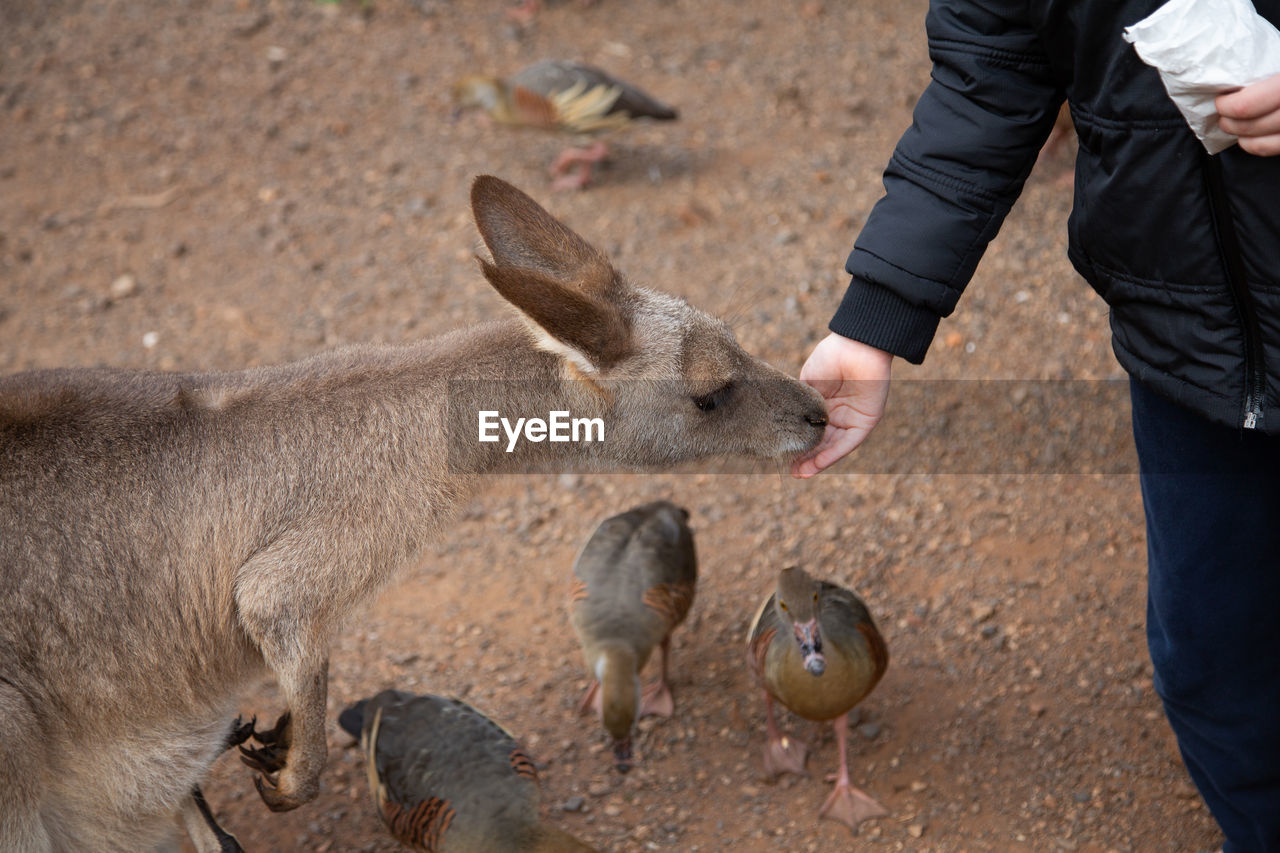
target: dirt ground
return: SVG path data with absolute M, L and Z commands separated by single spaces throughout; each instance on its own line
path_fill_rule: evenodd
M 1098 381 L 1117 378 L 1103 306 L 1065 262 L 1065 222 L 1071 202 L 1069 145 L 1040 165 L 955 316 L 945 321 L 924 367 L 897 366 L 890 405 L 916 414 L 887 424 L 858 456 L 808 483 L 783 473 L 496 477 L 467 504 L 454 528 L 334 638 L 329 711 L 387 686 L 463 696 L 508 726 L 542 764 L 547 818 L 606 851 L 1191 851 L 1216 847 L 1220 837 L 1182 769 L 1152 688 L 1144 641 L 1144 535 L 1137 481 L 1126 449 L 1126 399 Z M 731 320 L 745 347 L 796 373 L 844 290 L 843 259 L 881 190 L 879 175 L 929 73 L 923 37 L 924 2 L 614 0 L 550 2 L 528 25 L 513 21 L 508 2 L 247 0 L 220 2 L 10 0 L 0 5 L 0 371 L 66 365 L 228 370 L 297 358 L 340 343 L 414 341 L 505 310 L 476 270 L 467 188 L 474 174 L 495 173 L 524 188 L 606 251 L 633 280 L 667 290 Z M 602 517 L 660 496 L 690 508 L 703 570 L 692 616 L 674 640 L 675 718 L 644 721 L 637 769 L 623 778 L 611 770 L 599 725 L 572 712 L 586 678 L 562 604 L 575 551 Z M 777 569 L 792 562 L 855 588 L 867 599 L 890 644 L 890 672 L 863 705 L 849 751 L 854 781 L 891 809 L 857 835 L 815 816 L 837 761 L 832 730 L 786 716 L 784 726 L 814 744 L 809 779 L 762 780 L 763 706 L 742 663 L 744 628 Z M 613 154 L 587 192 L 552 196 L 545 170 L 564 140 L 451 115 L 450 83 L 462 73 L 509 72 L 542 57 L 584 58 L 633 81 L 681 109 L 679 122 L 635 127 L 611 139 Z M 321 797 L 290 814 L 268 813 L 238 760 L 221 758 L 205 790 L 222 821 L 253 852 L 398 850 L 371 809 L 359 757 L 334 725 Z M 1084 380 L 1079 430 L 1060 438 L 1048 461 L 1002 466 L 1002 418 L 961 429 L 964 379 L 1034 380 L 1032 394 Z M 241 708 L 270 722 L 281 709 L 273 685 L 246 694 Z M 947 388 L 957 399 L 936 406 L 928 388 Z M 959 467 L 934 464 L 960 446 Z M 1079 451 L 1111 447 L 1097 465 Z

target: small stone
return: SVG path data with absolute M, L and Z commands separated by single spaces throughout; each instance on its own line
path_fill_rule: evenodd
M 989 603 L 984 602 L 982 603 L 975 603 L 971 608 L 971 613 L 974 623 L 979 623 L 984 622 L 991 618 L 995 613 L 995 606 Z
M 617 817 L 621 815 L 622 809 L 618 806 L 614 804 L 607 805 L 604 810 L 605 815 L 609 817 Z
M 882 725 L 878 722 L 871 721 L 860 724 L 857 728 L 858 733 L 866 740 L 874 740 L 879 737 L 882 731 Z
M 135 293 L 137 289 L 137 283 L 135 277 L 129 274 L 123 274 L 115 279 L 110 286 L 110 294 L 112 298 L 117 299 L 127 298 Z
M 566 800 L 561 806 L 562 811 L 576 813 L 582 811 L 585 805 L 585 798 L 580 795 L 574 795 Z
M 917 839 L 922 837 L 925 827 L 921 824 L 912 824 L 907 827 L 907 831 L 910 836 Z
M 760 793 L 760 789 L 752 785 L 742 785 L 740 788 L 741 793 L 745 796 L 751 798 L 757 797 Z
M 592 784 L 588 789 L 588 794 L 593 797 L 600 797 L 604 796 L 612 791 L 612 787 L 609 783 L 598 782 Z
M 152 349 L 159 343 L 159 334 L 154 331 L 146 332 L 142 337 L 142 344 L 145 349 Z

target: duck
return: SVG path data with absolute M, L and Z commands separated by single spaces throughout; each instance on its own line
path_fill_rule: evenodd
M 818 812 L 820 817 L 840 821 L 856 833 L 860 822 L 889 814 L 877 800 L 851 785 L 847 759 L 848 715 L 878 684 L 888 667 L 888 648 L 864 602 L 852 590 L 812 577 L 802 567 L 792 566 L 779 571 L 774 591 L 761 603 L 747 634 L 747 662 L 764 694 L 768 738 L 764 753 L 764 770 L 771 779 L 784 772 L 806 775 L 807 744 L 779 732 L 773 704 L 779 702 L 800 717 L 816 722 L 831 722 L 836 733 L 840 760 L 834 788 Z
M 394 836 L 408 848 L 426 853 L 596 853 L 595 848 L 539 820 L 540 794 L 537 765 L 504 727 L 460 699 L 388 689 L 342 710 L 337 721 L 343 730 L 359 739 L 375 807 Z
M 595 137 L 643 118 L 666 121 L 678 119 L 678 111 L 638 88 L 599 68 L 579 61 L 548 59 L 533 64 L 506 78 L 481 75 L 469 75 L 458 80 L 453 87 L 453 99 L 458 110 L 479 107 L 498 123 L 559 131 L 581 137 Z M 549 168 L 554 190 L 583 189 L 590 183 L 592 166 L 608 156 L 608 148 L 602 139 L 597 138 L 590 145 L 565 148 Z
M 569 595 L 570 619 L 581 646 L 590 684 L 578 707 L 580 714 L 594 708 L 611 740 L 615 769 L 625 773 L 631 768 L 633 731 L 636 720 L 650 714 L 670 717 L 674 712 L 674 699 L 668 681 L 671 635 L 687 616 L 694 599 L 697 576 L 697 559 L 688 511 L 666 500 L 657 500 L 604 519 L 585 543 L 573 564 L 573 584 Z M 659 679 L 641 690 L 639 675 L 656 647 L 660 654 Z

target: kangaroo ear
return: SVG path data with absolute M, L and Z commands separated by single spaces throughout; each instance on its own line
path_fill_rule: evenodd
M 471 200 L 478 229 L 494 261 L 479 260 L 485 276 L 504 298 L 520 309 L 542 334 L 544 347 L 560 353 L 587 370 L 608 368 L 630 352 L 630 325 L 623 307 L 626 287 L 606 257 L 519 190 L 498 178 L 482 175 L 473 182 Z

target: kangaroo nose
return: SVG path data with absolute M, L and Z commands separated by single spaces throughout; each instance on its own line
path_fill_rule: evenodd
M 827 425 L 828 419 L 825 413 L 821 414 L 807 414 L 804 416 L 806 421 L 811 425 L 817 427 Z

